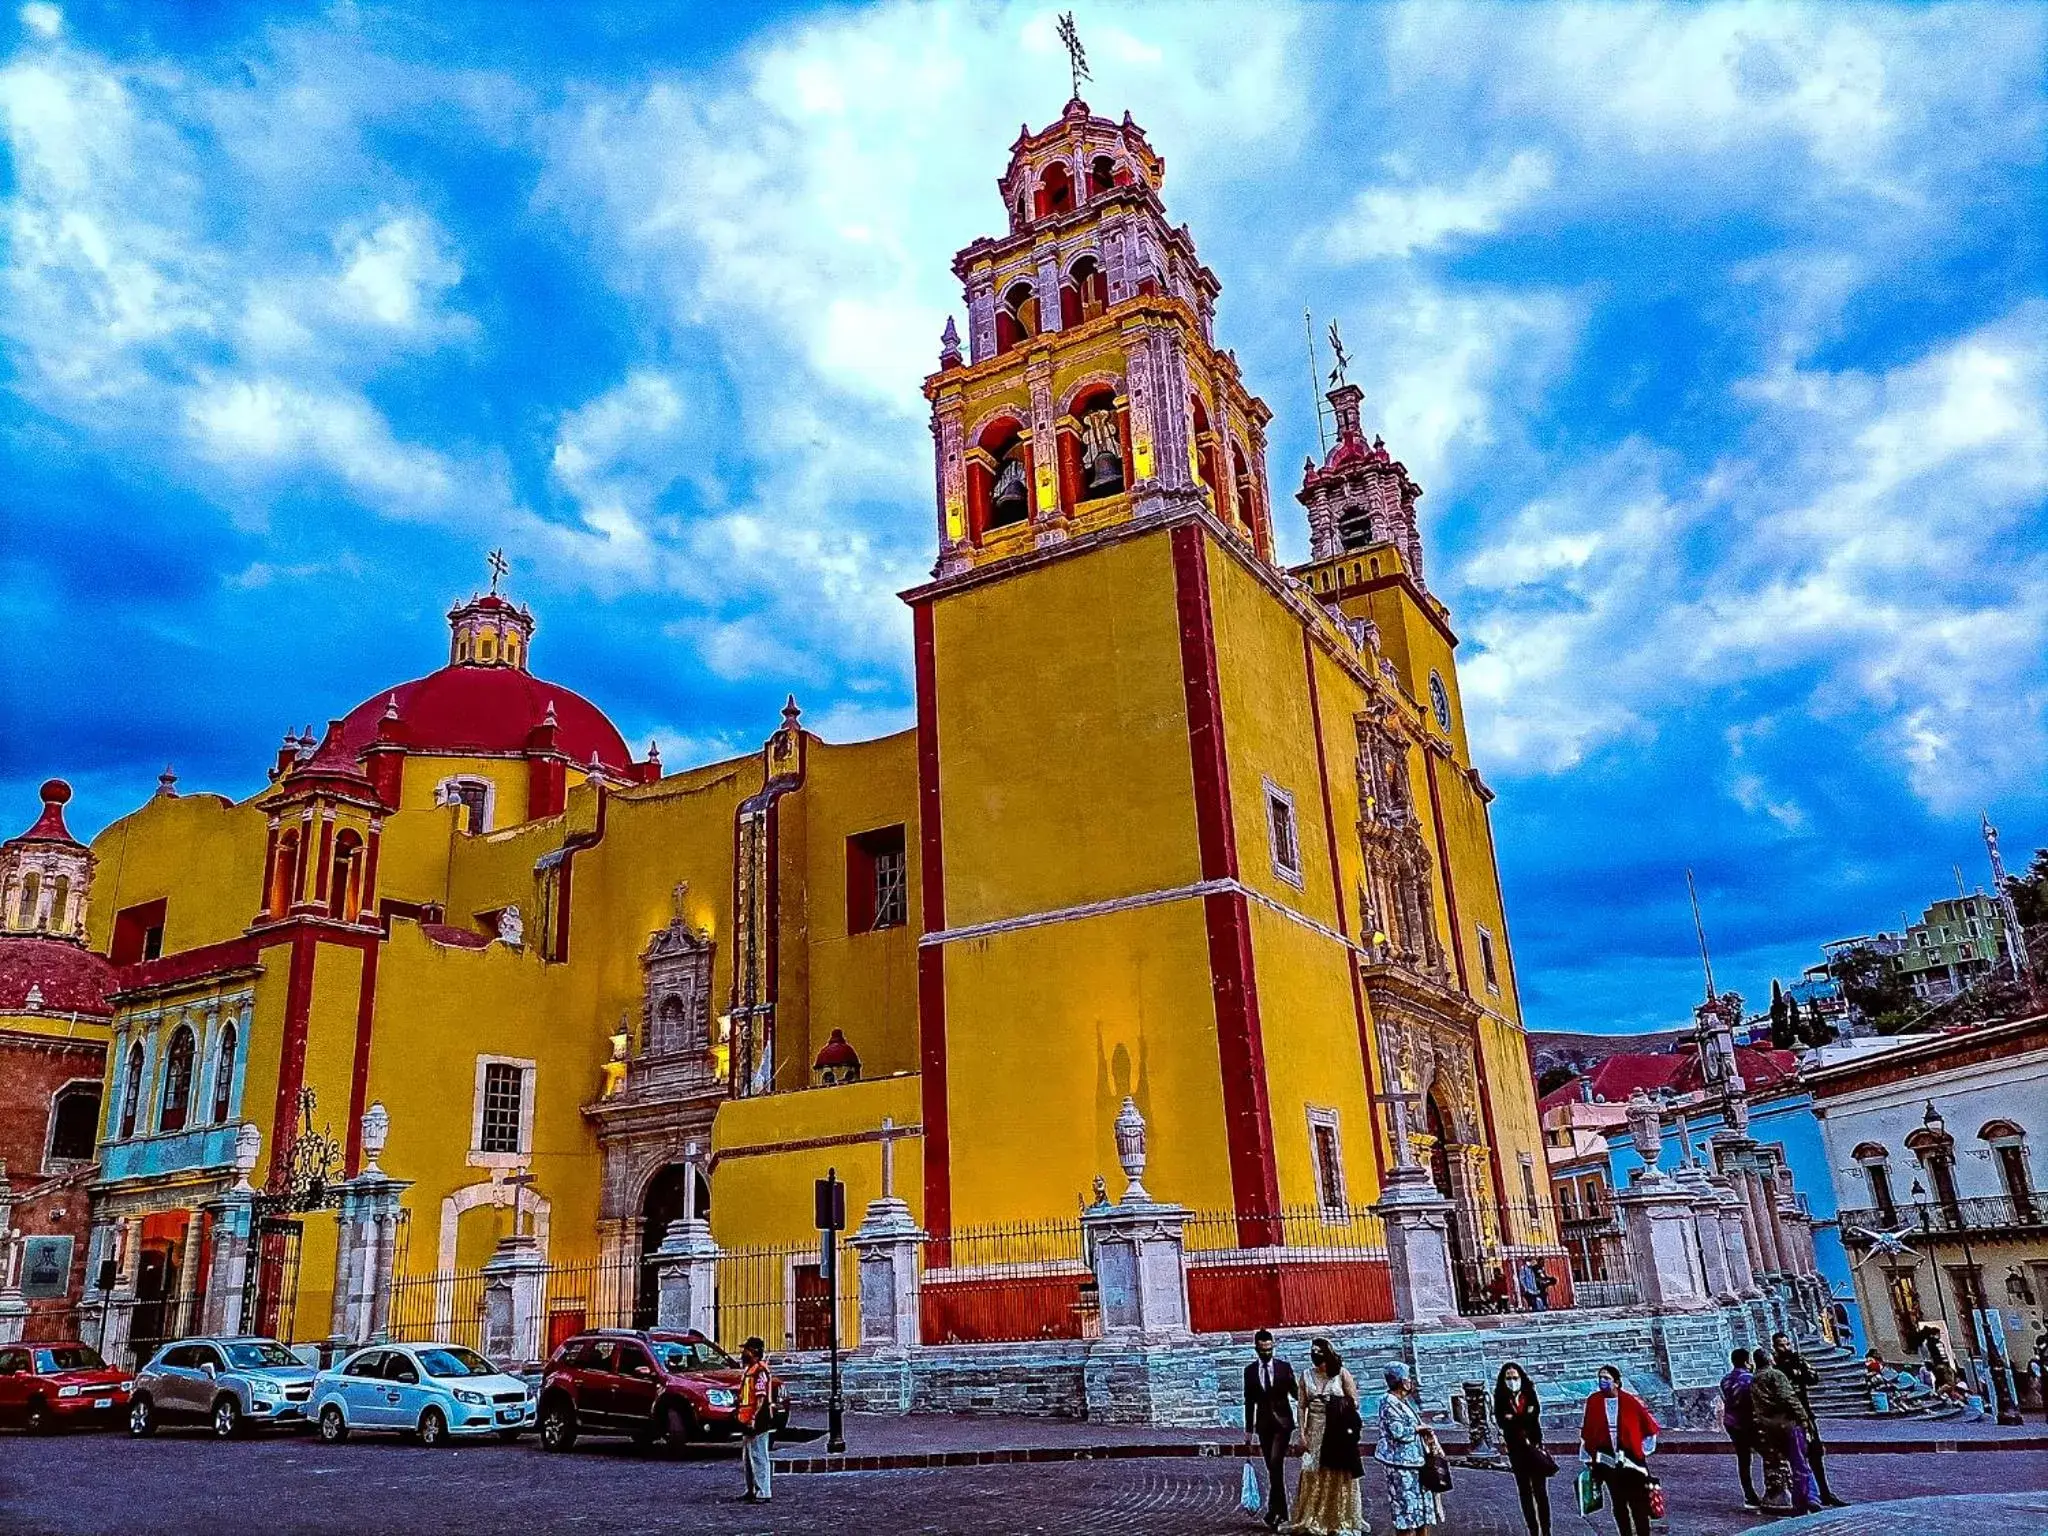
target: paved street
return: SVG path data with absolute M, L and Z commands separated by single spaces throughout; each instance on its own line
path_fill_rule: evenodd
M 219 1444 L 198 1435 L 167 1433 L 145 1443 L 108 1433 L 37 1439 L 0 1435 L 0 1528 L 14 1536 L 195 1536 L 227 1530 L 365 1536 L 404 1531 L 502 1536 L 522 1531 L 880 1533 L 1146 1532 L 1178 1536 L 1257 1529 L 1235 1509 L 1239 1463 L 1226 1459 L 1172 1459 L 992 1466 L 946 1470 L 791 1476 L 781 1479 L 772 1513 L 732 1502 L 740 1477 L 729 1452 L 642 1455 L 617 1442 L 588 1442 L 569 1457 L 546 1457 L 528 1443 L 429 1451 L 395 1441 L 360 1440 L 333 1448 L 302 1437 Z M 2048 1451 L 1842 1456 L 1830 1463 L 1839 1491 L 1861 1502 L 1954 1492 L 2048 1490 Z M 1730 1536 L 1751 1526 L 1731 1496 L 1732 1474 L 1723 1457 L 1670 1457 L 1660 1466 L 1672 1504 L 1672 1536 Z M 1504 1475 L 1460 1471 L 1444 1536 L 1521 1536 L 1512 1484 Z M 1557 1534 L 1612 1531 L 1604 1515 L 1589 1524 L 1559 1509 Z M 1376 1531 L 1387 1530 L 1380 1507 L 1368 1496 Z

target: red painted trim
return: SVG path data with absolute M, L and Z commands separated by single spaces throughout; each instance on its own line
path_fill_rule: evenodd
M 1207 896 L 1204 902 L 1231 1175 L 1240 1246 L 1264 1246 L 1280 1242 L 1279 1201 L 1247 902 L 1241 890 Z M 1238 873 L 1203 529 L 1191 522 L 1172 530 L 1171 541 L 1202 873 L 1205 879 L 1235 879 Z
M 381 840 L 381 828 L 373 822 L 367 834 L 365 861 L 363 868 L 358 906 L 358 915 L 365 911 L 375 913 L 378 909 L 378 900 L 376 894 L 376 881 Z
M 568 962 L 571 927 L 570 921 L 574 859 L 577 853 L 602 841 L 605 834 L 608 814 L 608 790 L 600 783 L 596 788 L 597 800 L 593 828 L 589 832 L 572 834 L 563 843 L 557 904 L 554 960 L 558 963 Z
M 951 1227 L 950 1150 L 948 1110 L 946 1011 L 943 945 L 928 945 L 918 950 L 919 1051 L 924 1139 L 924 1227 L 942 1241 L 927 1259 L 939 1267 L 949 1262 L 945 1239 Z M 921 932 L 928 935 L 945 928 L 945 908 L 933 604 L 913 605 L 920 860 Z
M 297 1099 L 303 1085 L 317 940 L 312 931 L 301 928 L 289 937 L 291 947 L 277 1091 L 269 1147 L 271 1185 L 284 1172 L 297 1131 Z
M 361 1122 L 367 1106 L 375 1011 L 377 973 L 382 944 L 373 942 L 364 945 L 358 1003 L 346 1150 L 345 1173 L 351 1178 L 361 1171 Z
M 1310 631 L 1304 626 L 1302 638 L 1318 776 L 1337 925 L 1340 934 L 1349 940 L 1348 915 L 1338 850 L 1315 665 L 1315 649 Z M 1370 1141 L 1380 1188 L 1386 1187 L 1386 1167 L 1382 1139 L 1383 1134 L 1373 1081 L 1374 1044 L 1356 957 L 1347 947 L 1343 956 L 1352 996 L 1368 1102 L 1368 1118 L 1372 1133 Z
M 1435 609 L 1410 576 L 1404 574 L 1389 574 L 1349 583 L 1339 582 L 1329 591 L 1315 594 L 1321 601 L 1341 601 L 1352 597 L 1368 595 L 1391 587 L 1399 587 L 1406 591 L 1422 615 L 1449 645 L 1455 648 L 1459 640 L 1446 621 Z

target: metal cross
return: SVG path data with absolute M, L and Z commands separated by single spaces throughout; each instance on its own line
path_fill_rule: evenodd
M 1417 1093 L 1390 1091 L 1372 1096 L 1374 1101 L 1392 1106 L 1397 1166 L 1404 1169 L 1419 1166 L 1415 1163 L 1410 1138 L 1410 1126 L 1407 1106 L 1412 1103 L 1420 1106 L 1423 1097 Z
M 499 583 L 509 570 L 509 565 L 501 549 L 493 549 L 486 560 L 492 575 L 490 590 L 495 595 Z
M 1069 55 L 1072 80 L 1072 94 L 1074 99 L 1079 99 L 1081 81 L 1085 79 L 1092 80 L 1092 73 L 1088 66 L 1084 49 L 1080 41 L 1072 12 L 1068 10 L 1059 17 L 1056 29 L 1059 38 Z

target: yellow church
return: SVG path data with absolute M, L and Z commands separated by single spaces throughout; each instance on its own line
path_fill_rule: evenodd
M 556 1271 L 638 1264 L 679 1215 L 705 1214 L 726 1251 L 815 1250 L 812 1182 L 836 1168 L 854 1211 L 881 1192 L 884 1161 L 944 1265 L 978 1232 L 1066 1222 L 1118 1157 L 1114 1124 L 1127 1097 L 1146 1120 L 1150 1190 L 1199 1212 L 1227 1213 L 1223 1242 L 1288 1262 L 1294 1211 L 1333 1222 L 1372 1203 L 1405 1140 L 1453 1204 L 1451 1243 L 1474 1286 L 1524 1252 L 1557 1251 L 1484 783 L 1470 757 L 1449 612 L 1426 585 L 1413 479 L 1361 423 L 1361 391 L 1334 389 L 1335 445 L 1302 476 L 1311 562 L 1276 564 L 1263 404 L 1213 334 L 1220 284 L 1161 202 L 1166 165 L 1136 124 L 1096 116 L 1077 98 L 1044 130 L 1019 136 L 999 183 L 1001 229 L 958 253 L 966 336 L 949 321 L 927 395 L 936 454 L 936 566 L 913 590 L 915 727 L 865 743 L 824 742 L 791 702 L 759 752 L 691 768 L 636 757 L 596 703 L 544 677 L 545 627 L 497 587 L 453 608 L 445 664 L 285 741 L 260 790 L 240 798 L 164 788 L 93 840 L 88 942 L 117 965 L 87 1284 L 156 1307 L 137 1335 L 199 1326 L 222 1275 L 224 1202 L 253 1200 L 241 1325 L 318 1338 L 341 1316 L 334 1192 L 373 1166 L 395 1183 L 402 1218 L 383 1230 L 401 1285 L 434 1284 L 440 1316 L 515 1227 Z

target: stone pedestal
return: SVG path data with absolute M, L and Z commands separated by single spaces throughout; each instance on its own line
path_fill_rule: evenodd
M 1666 1308 L 1695 1309 L 1710 1304 L 1690 1197 L 1681 1185 L 1666 1176 L 1652 1172 L 1639 1175 L 1629 1189 L 1616 1196 L 1639 1294 L 1644 1305 Z
M 13 1344 L 22 1338 L 29 1309 L 19 1290 L 19 1268 L 21 1260 L 21 1235 L 12 1226 L 13 1192 L 5 1173 L 4 1163 L 0 1163 L 0 1344 Z
M 1391 1170 L 1379 1201 L 1372 1208 L 1384 1223 L 1395 1320 L 1406 1322 L 1453 1320 L 1458 1314 L 1455 1284 L 1452 1270 L 1449 1225 L 1452 1203 L 1441 1195 L 1422 1168 L 1410 1166 Z
M 1709 1181 L 1714 1189 L 1719 1223 L 1733 1291 L 1739 1298 L 1752 1299 L 1760 1296 L 1748 1243 L 1742 1199 L 1726 1176 L 1717 1176 Z
M 653 1258 L 657 1273 L 657 1321 L 660 1328 L 699 1333 L 708 1338 L 716 1337 L 716 1267 L 722 1251 L 714 1239 L 707 1220 L 687 1216 L 671 1222 Z
M 546 1265 L 534 1236 L 517 1232 L 501 1239 L 491 1259 L 484 1266 L 484 1354 L 509 1373 L 516 1374 L 541 1356 L 543 1287 Z
M 331 1328 L 334 1337 L 353 1345 L 384 1339 L 388 1334 L 400 1197 L 408 1184 L 373 1170 L 359 1175 L 345 1184 L 339 1211 L 335 1287 Z
M 206 1207 L 211 1220 L 212 1243 L 210 1268 L 201 1315 L 200 1331 L 218 1336 L 241 1332 L 246 1287 L 250 1281 L 249 1264 L 253 1215 L 251 1195 L 231 1193 Z
M 859 1257 L 860 1347 L 896 1351 L 910 1350 L 920 1342 L 919 1247 L 927 1238 L 903 1200 L 889 1195 L 870 1202 L 860 1226 L 846 1241 Z
M 1189 1212 L 1182 1207 L 1127 1195 L 1119 1204 L 1093 1206 L 1081 1215 L 1096 1278 L 1105 1340 L 1164 1340 L 1185 1337 L 1190 1333 L 1183 1237 Z
M 1736 1291 L 1725 1243 L 1717 1192 L 1712 1186 L 1704 1169 L 1689 1163 L 1675 1177 L 1688 1196 L 1701 1261 L 1705 1293 L 1713 1299 L 1724 1301 L 1735 1299 Z

